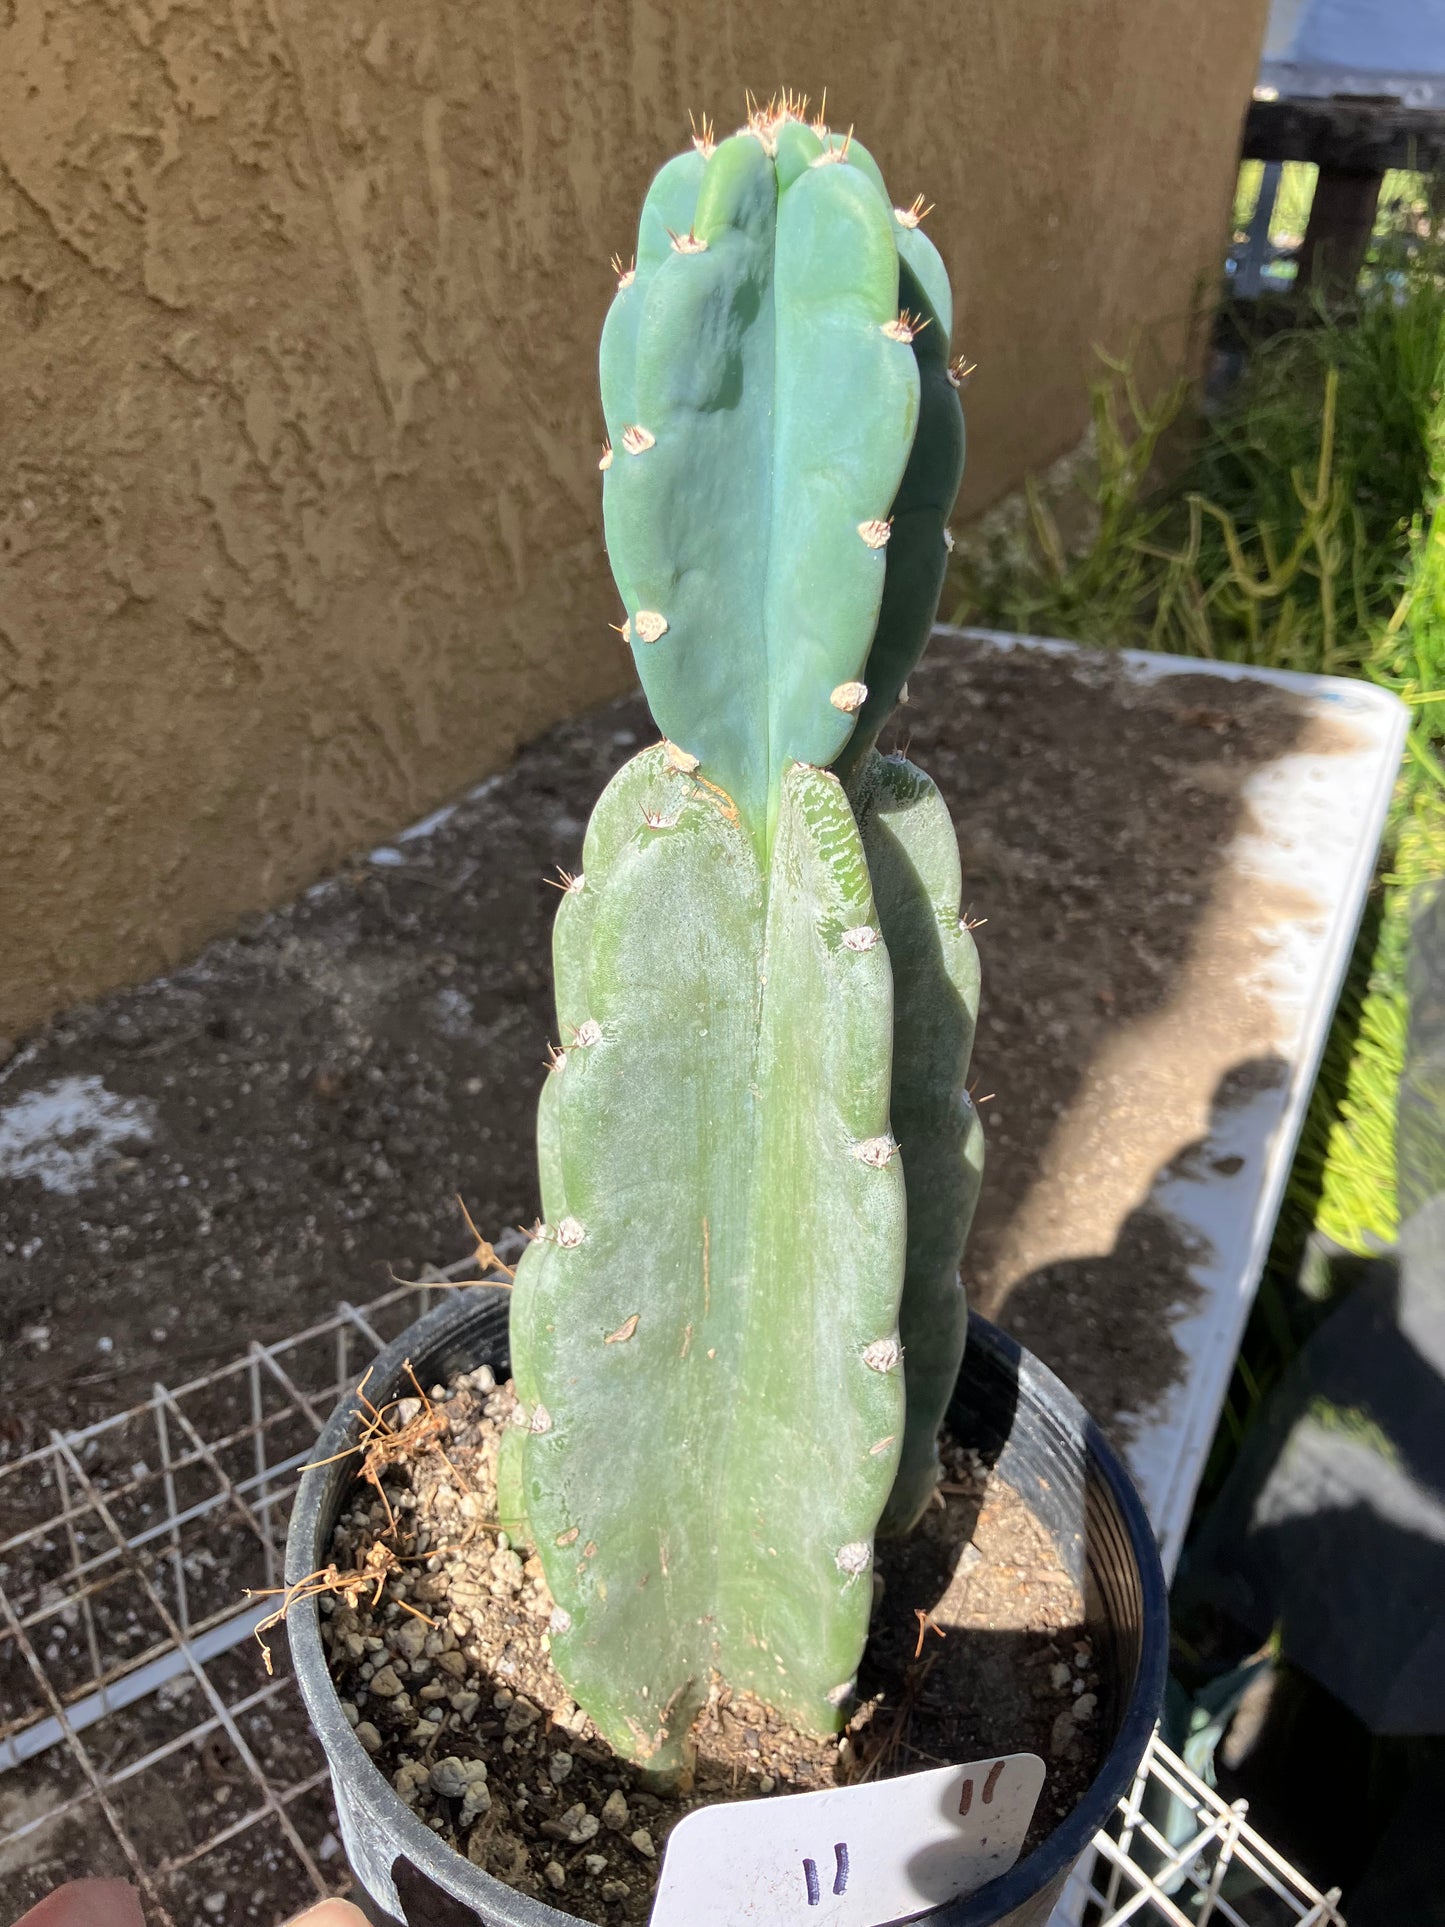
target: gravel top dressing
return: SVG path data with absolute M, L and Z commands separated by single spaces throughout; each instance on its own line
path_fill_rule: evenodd
M 433 1416 L 419 1450 L 384 1471 L 382 1492 L 360 1481 L 332 1539 L 331 1556 L 339 1573 L 364 1570 L 378 1541 L 404 1553 L 383 1586 L 321 1597 L 323 1638 L 347 1719 L 400 1796 L 448 1843 L 497 1878 L 596 1923 L 646 1921 L 670 1827 L 699 1804 L 837 1785 L 1005 1752 L 1036 1751 L 1049 1766 L 1028 1846 L 1038 1844 L 1076 1802 L 1097 1769 L 1097 1678 L 1079 1594 L 1045 1530 L 1013 1490 L 967 1449 L 947 1447 L 942 1499 L 908 1540 L 877 1547 L 875 1613 L 854 1716 L 840 1741 L 799 1734 L 759 1701 L 715 1690 L 698 1724 L 696 1782 L 686 1795 L 658 1794 L 602 1743 L 555 1673 L 548 1652 L 552 1606 L 537 1558 L 525 1558 L 492 1529 L 498 1441 L 517 1404 L 486 1367 L 387 1410 L 393 1429 Z

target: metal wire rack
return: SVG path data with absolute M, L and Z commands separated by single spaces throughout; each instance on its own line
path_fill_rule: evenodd
M 298 1475 L 332 1406 L 355 1385 L 369 1360 L 431 1302 L 426 1287 L 396 1289 L 359 1308 L 343 1302 L 329 1319 L 172 1390 L 158 1383 L 143 1404 L 64 1435 L 0 1469 L 0 1891 L 9 1919 L 76 1874 L 121 1874 L 137 1883 L 155 1927 L 277 1927 L 299 1908 L 349 1886 L 323 1759 L 288 1675 L 284 1640 L 274 1646 L 278 1675 L 267 1678 L 252 1636 L 272 1602 L 246 1599 L 244 1588 L 279 1587 L 286 1520 Z M 1055 1917 L 1055 1927 L 1274 1927 L 1342 1925 L 1336 1894 L 1320 1895 L 1157 1739 L 1116 1819 Z

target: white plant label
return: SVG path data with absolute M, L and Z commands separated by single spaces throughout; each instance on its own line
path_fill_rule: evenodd
M 712 1805 L 687 1816 L 669 1836 L 650 1927 L 887 1927 L 975 1891 L 1013 1866 L 1020 1853 L 1045 1777 L 1044 1762 L 1033 1754 L 1017 1754 L 850 1787 Z

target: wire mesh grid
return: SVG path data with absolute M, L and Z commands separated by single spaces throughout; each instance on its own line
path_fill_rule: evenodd
M 141 1405 L 65 1435 L 0 1469 L 0 1896 L 17 1913 L 76 1873 L 125 1875 L 138 1884 L 155 1927 L 275 1927 L 304 1905 L 349 1886 L 323 1758 L 290 1679 L 284 1641 L 275 1643 L 276 1677 L 267 1677 L 253 1635 L 273 1601 L 247 1599 L 245 1588 L 279 1587 L 286 1522 L 300 1471 L 332 1406 L 355 1385 L 373 1356 L 431 1302 L 427 1288 L 403 1287 L 265 1347 L 174 1390 L 158 1383 Z M 1242 1806 L 1227 1806 L 1156 1739 L 1129 1796 L 1054 1921 L 1096 1927 L 1283 1927 L 1342 1922 L 1335 1895 L 1318 1894 L 1248 1827 Z

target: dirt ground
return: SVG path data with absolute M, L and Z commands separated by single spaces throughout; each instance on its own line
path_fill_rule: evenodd
M 554 866 L 577 867 L 586 814 L 609 774 L 654 733 L 635 697 L 559 727 L 433 827 L 371 854 L 162 979 L 71 1011 L 17 1049 L 0 1075 L 0 1450 L 10 1456 L 60 1427 L 113 1411 L 160 1377 L 173 1386 L 263 1341 L 471 1248 L 456 1196 L 491 1237 L 537 1214 L 532 1117 L 551 1025 L 549 951 Z M 1012 1327 L 1120 1430 L 1174 1375 L 1167 1313 L 1191 1292 L 1178 1235 L 1142 1203 L 1151 1177 L 1193 1144 L 1231 1076 L 1271 1076 L 1267 1014 L 1240 986 L 1249 961 L 1221 861 L 1241 822 L 1240 787 L 1253 769 L 1287 749 L 1302 729 L 1290 700 L 1264 685 L 1175 679 L 1135 688 L 1107 657 L 1053 665 L 959 641 L 936 646 L 892 737 L 931 771 L 954 810 L 985 974 L 976 1086 L 988 1124 L 988 1172 L 965 1273 L 976 1303 Z

